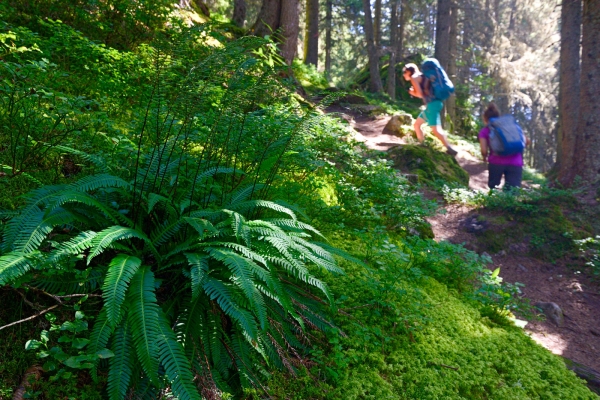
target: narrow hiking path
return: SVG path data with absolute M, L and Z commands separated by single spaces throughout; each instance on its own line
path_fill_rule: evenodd
M 442 198 L 436 193 L 427 192 L 426 197 L 435 197 L 447 212 L 440 212 L 427 219 L 432 227 L 436 241 L 444 240 L 464 246 L 480 254 L 488 253 L 493 261 L 490 269 L 500 268 L 503 279 L 512 283 L 519 282 L 525 285 L 522 289 L 523 295 L 534 304 L 541 302 L 552 302 L 558 304 L 564 314 L 564 324 L 560 328 L 548 320 L 528 322 L 524 330 L 537 342 L 554 353 L 600 372 L 600 286 L 594 283 L 569 265 L 568 261 L 561 260 L 554 263 L 546 262 L 527 255 L 528 244 L 511 244 L 509 248 L 490 254 L 483 248 L 479 248 L 475 239 L 475 233 L 465 229 L 465 223 L 483 211 L 462 205 L 445 205 Z M 333 106 L 326 111 L 342 114 L 356 132 L 355 139 L 361 141 L 370 149 L 386 151 L 393 147 L 405 144 L 405 141 L 385 130 L 390 115 L 370 116 L 345 107 Z M 487 166 L 458 144 L 456 160 L 470 175 L 469 187 L 473 190 L 487 190 Z

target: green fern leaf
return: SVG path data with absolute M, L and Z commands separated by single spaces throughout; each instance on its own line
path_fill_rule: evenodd
M 102 309 L 96 318 L 90 337 L 90 342 L 87 348 L 91 353 L 95 353 L 100 350 L 106 348 L 110 337 L 114 330 L 114 327 L 108 321 L 106 310 Z M 91 374 L 95 382 L 98 380 L 97 373 L 97 366 L 98 362 L 97 360 L 93 363 L 93 367 L 91 370 Z
M 222 282 L 213 278 L 209 277 L 207 281 L 202 287 L 211 300 L 216 300 L 222 310 L 241 326 L 247 336 L 251 339 L 256 340 L 258 329 L 250 313 L 239 307 L 235 300 L 234 301 L 231 289 Z
M 159 333 L 159 309 L 154 291 L 155 285 L 154 275 L 149 267 L 140 267 L 132 279 L 130 288 L 127 294 L 127 303 L 128 307 L 127 320 L 131 327 L 133 340 L 137 356 L 145 372 L 153 382 L 158 383 L 158 349 L 156 343 Z
M 109 400 L 121 400 L 126 398 L 127 393 L 132 376 L 134 367 L 134 361 L 133 354 L 131 350 L 132 346 L 131 329 L 125 321 L 116 329 L 113 339 L 111 348 L 115 356 L 109 360 L 108 387 Z
M 120 178 L 107 174 L 100 174 L 96 175 L 90 175 L 83 178 L 69 185 L 71 189 L 82 192 L 88 192 L 93 191 L 100 188 L 122 188 L 128 190 L 132 190 L 132 185 L 128 182 Z
M 198 232 L 200 236 L 199 240 L 202 240 L 208 237 L 212 237 L 216 236 L 219 232 L 208 220 L 202 218 L 188 217 L 184 217 L 183 220 L 191 226 Z
M 91 250 L 88 256 L 87 263 L 88 265 L 94 257 L 101 253 L 115 241 L 126 239 L 135 238 L 143 240 L 159 260 L 160 256 L 148 238 L 144 233 L 134 229 L 116 225 L 108 228 L 100 232 L 92 239 L 91 246 Z
M 251 200 L 236 204 L 232 204 L 229 208 L 234 211 L 245 211 L 250 210 L 256 207 L 260 207 L 269 209 L 289 215 L 295 221 L 297 218 L 294 212 L 288 208 L 281 205 L 277 203 L 271 201 L 261 200 Z
M 191 370 L 191 364 L 185 355 L 185 351 L 179 342 L 177 342 L 175 334 L 170 327 L 166 318 L 161 312 L 159 316 L 158 326 L 159 330 L 157 338 L 158 354 L 161 363 L 164 368 L 172 390 L 179 400 L 200 400 L 200 396 L 193 382 L 194 377 Z
M 152 232 L 151 236 L 151 240 L 154 246 L 158 247 L 168 242 L 173 236 L 177 234 L 181 228 L 183 222 L 181 219 L 164 226 L 159 226 L 156 230 Z
M 199 294 L 202 287 L 208 275 L 208 257 L 199 255 L 195 253 L 185 253 L 185 257 L 186 256 L 191 267 L 191 275 L 192 287 L 192 300 L 196 299 Z
M 36 263 L 35 257 L 42 253 L 35 251 L 34 252 L 26 254 L 18 252 L 13 252 L 0 256 L 0 286 L 5 285 L 28 272 L 29 270 L 34 268 Z
M 37 249 L 49 233 L 58 225 L 66 225 L 72 223 L 75 218 L 72 213 L 62 208 L 57 208 L 47 216 L 43 211 L 32 213 L 30 219 L 21 225 L 22 232 L 16 237 L 13 246 L 15 250 L 25 253 L 29 253 Z
M 48 257 L 48 262 L 52 264 L 59 262 L 63 258 L 72 255 L 77 255 L 81 254 L 92 246 L 92 241 L 97 235 L 97 233 L 92 231 L 85 231 L 66 242 L 61 243 L 52 251 Z
M 139 258 L 123 254 L 120 254 L 113 258 L 109 265 L 105 280 L 102 289 L 108 320 L 115 327 L 119 322 L 122 314 L 121 306 L 125 298 L 125 294 L 128 285 L 131 279 L 141 265 L 141 261 Z
M 59 150 L 67 153 L 75 155 L 92 164 L 99 168 L 101 170 L 110 170 L 111 168 L 105 162 L 104 158 L 99 156 L 89 154 L 66 146 L 60 145 L 56 145 L 52 147 L 56 150 Z

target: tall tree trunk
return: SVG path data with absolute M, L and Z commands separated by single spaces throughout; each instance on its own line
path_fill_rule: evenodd
M 457 73 L 456 62 L 458 55 L 457 49 L 458 45 L 458 25 L 458 8 L 456 2 L 452 0 L 451 9 L 451 15 L 449 35 L 449 59 L 447 72 L 451 81 L 456 85 L 457 83 Z M 451 96 L 446 102 L 446 108 L 448 114 L 455 127 L 456 115 L 456 96 Z
M 263 0 L 262 6 L 256 21 L 252 29 L 253 34 L 260 37 L 267 35 L 271 35 L 274 31 L 280 27 L 281 0 Z
M 404 42 L 405 22 L 407 18 L 406 0 L 400 0 L 400 9 L 399 26 L 397 34 L 397 57 L 399 60 L 403 60 L 404 48 Z
M 573 180 L 573 167 L 574 149 L 576 144 L 580 89 L 580 48 L 582 0 L 563 0 L 561 14 L 561 38 L 559 88 L 559 119 L 557 131 L 557 163 L 555 167 L 557 174 L 557 179 L 565 185 Z
M 580 101 L 577 145 L 574 156 L 576 173 L 582 177 L 584 182 L 596 183 L 600 177 L 600 102 L 598 102 L 598 93 L 600 93 L 600 0 L 583 0 L 582 27 L 582 53 L 580 89 Z
M 318 65 L 318 48 L 319 26 L 319 0 L 306 0 L 306 18 L 305 29 L 304 52 L 304 63 L 316 66 Z
M 282 29 L 276 38 L 280 44 L 280 52 L 286 63 L 290 65 L 297 51 L 299 28 L 299 0 L 263 0 L 263 4 L 256 21 L 252 29 L 254 35 L 259 36 L 272 35 L 275 30 Z
M 438 0 L 437 5 L 436 33 L 435 38 L 435 58 L 437 58 L 443 68 L 447 71 L 449 62 L 450 27 L 451 23 L 451 0 Z M 445 121 L 445 107 L 440 114 L 443 126 Z
M 449 45 L 451 18 L 451 0 L 438 0 L 437 5 L 437 15 L 435 45 L 435 58 L 437 58 L 443 68 L 447 70 L 449 58 Z
M 382 26 L 382 0 L 375 0 L 375 10 L 374 21 L 373 26 L 374 24 L 374 28 L 375 46 L 379 52 L 381 48 Z
M 369 90 L 372 92 L 381 92 L 383 88 L 382 85 L 379 69 L 379 61 L 378 52 L 374 42 L 374 36 L 372 16 L 371 13 L 370 0 L 362 0 L 363 4 L 365 24 L 364 25 L 369 61 L 370 79 Z
M 326 27 L 325 50 L 325 69 L 328 79 L 331 72 L 331 62 L 332 40 L 332 0 L 326 0 Z
M 397 45 L 396 40 L 398 27 L 397 14 L 398 2 L 401 0 L 390 0 L 391 13 L 390 28 L 390 50 L 388 70 L 387 85 L 387 92 L 391 99 L 395 101 L 396 95 L 396 57 Z
M 232 20 L 234 24 L 240 27 L 243 27 L 246 18 L 247 10 L 246 1 L 244 0 L 234 0 L 234 6 Z
M 281 0 L 281 24 L 283 39 L 281 45 L 281 54 L 287 64 L 290 66 L 296 54 L 298 45 L 299 27 L 299 0 Z

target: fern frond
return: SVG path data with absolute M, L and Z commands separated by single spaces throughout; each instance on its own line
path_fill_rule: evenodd
M 104 301 L 109 322 L 115 327 L 119 322 L 122 314 L 121 306 L 125 298 L 125 294 L 128 285 L 131 279 L 141 265 L 141 261 L 139 258 L 123 254 L 120 254 L 113 258 L 108 267 L 108 269 L 102 289 Z
M 178 233 L 181 228 L 183 224 L 183 220 L 179 219 L 165 226 L 160 225 L 152 232 L 151 237 L 152 244 L 156 247 L 158 247 L 166 243 L 174 236 Z
M 277 219 L 266 219 L 266 221 L 270 222 L 276 226 L 284 228 L 291 228 L 300 231 L 309 231 L 314 233 L 319 236 L 324 238 L 324 236 L 315 228 L 310 225 L 297 220 L 293 220 L 281 218 Z
M 52 264 L 59 262 L 63 257 L 81 254 L 86 250 L 92 246 L 92 240 L 96 237 L 97 233 L 92 231 L 86 231 L 80 233 L 80 234 L 66 242 L 59 243 L 56 248 L 52 250 L 48 257 L 48 262 Z
M 149 267 L 144 266 L 139 269 L 132 278 L 131 284 L 126 299 L 128 307 L 127 320 L 131 327 L 132 336 L 137 356 L 145 372 L 152 381 L 158 383 L 158 348 L 156 344 L 159 333 L 159 309 L 154 291 L 155 285 L 154 275 Z
M 230 288 L 222 282 L 216 279 L 209 277 L 207 281 L 202 287 L 211 300 L 216 300 L 222 310 L 241 326 L 241 327 L 251 339 L 256 340 L 258 328 L 250 313 L 239 307 L 236 301 L 234 301 L 232 292 Z
M 99 174 L 95 175 L 90 175 L 80 179 L 68 186 L 75 191 L 88 192 L 101 188 L 121 188 L 130 191 L 132 190 L 132 185 L 128 182 L 115 176 L 108 174 Z
M 192 292 L 192 300 L 195 300 L 200 293 L 200 290 L 206 279 L 208 275 L 208 257 L 206 256 L 199 255 L 195 253 L 184 253 L 191 267 L 190 271 L 192 284 L 191 286 Z
M 260 207 L 269 209 L 289 215 L 295 221 L 297 218 L 294 212 L 288 208 L 274 202 L 265 200 L 251 200 L 235 204 L 233 204 L 228 208 L 234 211 L 247 211 L 257 207 Z
M 85 152 L 62 145 L 54 145 L 53 148 L 79 157 L 84 160 L 96 166 L 101 170 L 106 170 L 110 171 L 111 168 L 105 162 L 104 158 L 96 155 L 85 153 Z
M 106 310 L 102 309 L 97 317 L 96 317 L 93 328 L 90 335 L 90 341 L 88 347 L 87 347 L 90 352 L 95 353 L 103 349 L 107 346 L 110 337 L 114 330 L 114 327 L 108 321 Z M 94 365 L 91 370 L 91 374 L 95 382 L 98 380 L 97 373 L 98 359 L 92 364 Z
M 108 386 L 108 394 L 110 400 L 118 400 L 125 399 L 133 373 L 134 365 L 134 361 L 132 349 L 132 338 L 131 327 L 124 321 L 117 328 L 113 337 L 112 348 L 114 355 L 109 361 Z
M 15 239 L 13 246 L 16 251 L 20 251 L 25 253 L 29 253 L 37 249 L 50 232 L 57 226 L 62 225 L 66 225 L 72 223 L 75 219 L 72 213 L 62 208 L 57 208 L 47 215 L 42 211 L 30 214 L 32 218 L 21 225 L 22 231 Z
M 27 254 L 20 252 L 11 252 L 0 257 L 0 286 L 5 285 L 25 274 L 31 269 L 35 268 L 36 260 L 34 258 L 42 253 L 35 251 Z
M 128 225 L 132 225 L 128 218 L 114 210 L 106 206 L 87 193 L 74 190 L 64 190 L 59 193 L 53 198 L 51 203 L 48 208 L 51 210 L 69 203 L 81 203 L 99 210 L 105 217 L 113 223 L 116 224 L 123 221 L 128 222 Z
M 214 225 L 207 220 L 202 218 L 190 217 L 184 217 L 183 220 L 195 229 L 200 235 L 200 241 L 208 237 L 212 237 L 218 234 L 220 232 L 214 226 Z
M 235 205 L 244 201 L 253 193 L 255 193 L 259 190 L 265 186 L 262 184 L 252 184 L 245 187 L 240 188 L 231 194 L 229 201 L 226 206 L 226 208 L 235 207 Z
M 160 256 L 146 235 L 139 230 L 115 225 L 100 232 L 91 240 L 91 250 L 86 261 L 88 265 L 94 257 L 101 253 L 115 241 L 126 239 L 135 238 L 142 239 L 159 260 Z
M 191 364 L 185 355 L 185 351 L 179 342 L 177 342 L 176 337 L 173 331 L 170 327 L 166 318 L 162 313 L 160 313 L 158 323 L 158 333 L 157 340 L 158 354 L 161 365 L 163 366 L 173 393 L 181 400 L 200 400 L 200 396 L 193 382 L 193 375 L 191 369 Z

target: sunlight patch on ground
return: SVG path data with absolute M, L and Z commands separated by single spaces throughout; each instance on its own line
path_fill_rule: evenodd
M 563 355 L 564 351 L 568 348 L 569 343 L 560 334 L 556 334 L 545 332 L 535 332 L 529 331 L 527 332 L 534 341 L 549 350 L 553 353 L 559 355 Z

